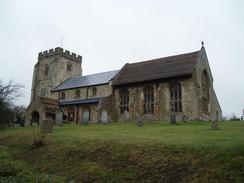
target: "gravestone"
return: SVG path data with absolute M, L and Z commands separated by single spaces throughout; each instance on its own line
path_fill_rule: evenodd
M 41 132 L 44 133 L 52 133 L 53 131 L 53 120 L 47 119 L 48 120 L 43 120 L 41 126 Z
M 124 113 L 124 118 L 126 122 L 128 122 L 130 118 L 130 115 L 128 111 L 126 110 Z
M 107 111 L 103 110 L 101 114 L 101 123 L 108 123 L 108 118 Z
M 63 124 L 63 115 L 61 111 L 59 112 L 57 112 L 56 115 L 56 121 L 57 125 L 62 126 Z
M 170 115 L 170 123 L 172 124 L 176 124 L 176 115 Z

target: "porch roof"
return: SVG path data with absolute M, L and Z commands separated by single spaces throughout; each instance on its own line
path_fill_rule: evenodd
M 59 102 L 59 106 L 73 105 L 77 105 L 90 104 L 97 103 L 103 98 L 105 97 L 92 97 L 94 98 L 82 99 L 78 99 L 64 100 L 60 100 Z

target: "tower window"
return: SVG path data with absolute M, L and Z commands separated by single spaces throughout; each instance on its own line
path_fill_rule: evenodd
M 72 65 L 73 64 L 69 63 L 67 65 L 67 71 L 71 71 L 72 69 Z
M 154 112 L 154 88 L 150 86 L 147 86 L 144 90 L 144 114 L 153 114 Z
M 61 92 L 61 100 L 64 100 L 65 98 L 65 92 Z
M 177 82 L 178 83 L 174 83 L 170 85 L 170 100 L 171 108 L 171 112 L 182 112 L 182 99 L 181 84 Z
M 49 71 L 49 67 L 46 63 L 45 68 L 44 74 L 47 75 L 48 75 Z
M 75 91 L 75 98 L 80 98 L 80 90 L 78 89 L 76 90 Z

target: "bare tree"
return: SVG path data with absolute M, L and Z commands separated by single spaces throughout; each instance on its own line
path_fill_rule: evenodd
M 5 84 L 3 80 L 0 80 L 0 125 L 3 126 L 7 125 L 9 126 L 13 120 L 14 116 L 13 108 L 11 107 L 13 100 L 17 99 L 18 97 L 22 96 L 22 92 L 21 91 L 24 87 L 24 86 L 17 83 L 16 84 L 14 80 L 11 80 L 7 83 Z
M 14 80 L 10 80 L 7 84 L 4 84 L 3 80 L 0 80 L 0 99 L 2 102 L 6 102 L 8 103 L 21 96 L 22 96 L 22 94 L 21 89 L 25 87 L 24 86 L 20 84 L 14 82 Z

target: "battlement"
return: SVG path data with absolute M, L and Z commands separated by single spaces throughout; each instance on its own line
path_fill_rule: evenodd
M 60 47 L 56 47 L 55 49 L 50 49 L 39 53 L 38 56 L 38 60 L 41 60 L 51 57 L 58 55 L 60 55 L 67 58 L 72 60 L 75 61 L 81 62 L 82 60 L 82 56 L 78 55 L 67 50 L 64 50 L 64 49 Z

